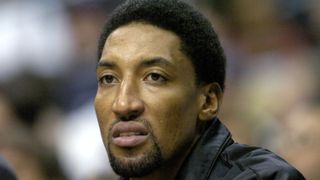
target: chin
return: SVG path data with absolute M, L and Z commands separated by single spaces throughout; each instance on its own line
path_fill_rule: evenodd
M 114 172 L 121 176 L 126 177 L 140 177 L 145 176 L 151 173 L 161 165 L 163 161 L 163 157 L 160 149 L 158 144 L 157 143 L 153 143 L 152 148 L 151 148 L 146 151 L 138 153 L 133 149 L 127 149 L 126 148 L 125 153 L 126 154 L 120 153 L 123 155 L 118 155 L 116 154 L 120 154 L 115 152 L 116 150 L 110 146 L 108 146 L 107 150 L 111 166 L 113 168 Z

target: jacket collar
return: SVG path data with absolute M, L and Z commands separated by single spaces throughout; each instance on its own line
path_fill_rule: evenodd
M 230 143 L 232 143 L 231 135 L 227 128 L 222 124 L 218 118 L 215 118 L 208 129 L 207 129 L 198 142 L 187 159 L 186 159 L 177 176 L 176 179 L 191 179 L 189 180 L 196 179 L 203 180 L 208 178 L 212 169 L 216 162 L 218 157 L 226 146 Z
M 193 180 L 196 179 L 203 180 L 208 178 L 212 169 L 216 162 L 218 157 L 226 146 L 233 142 L 230 132 L 227 129 L 220 121 L 218 118 L 214 118 L 208 129 L 204 133 L 199 140 L 189 156 L 185 161 L 180 169 L 178 174 L 175 179 Z M 126 180 L 130 178 L 119 177 L 121 178 L 118 180 Z

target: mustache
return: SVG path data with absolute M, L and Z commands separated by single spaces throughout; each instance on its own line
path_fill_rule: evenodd
M 139 118 L 141 119 L 135 119 L 134 122 L 137 122 L 143 124 L 146 128 L 152 137 L 154 139 L 155 139 L 154 132 L 153 134 L 153 129 L 151 125 L 148 120 L 144 118 Z M 109 128 L 108 131 L 109 138 L 112 137 L 112 129 L 114 126 L 116 124 L 120 122 L 123 122 L 123 120 L 119 119 L 115 119 L 114 121 Z

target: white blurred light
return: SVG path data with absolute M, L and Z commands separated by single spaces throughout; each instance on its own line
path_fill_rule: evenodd
M 44 76 L 51 76 L 59 73 L 68 66 L 69 61 L 72 51 L 72 45 L 68 22 L 63 10 L 63 6 L 56 1 L 9 1 L 7 2 L 3 2 L 0 6 L 0 80 L 4 79 L 17 73 L 23 69 L 29 70 Z

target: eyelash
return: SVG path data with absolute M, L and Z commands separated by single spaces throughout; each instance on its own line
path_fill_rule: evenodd
M 152 72 L 154 73 L 150 73 L 143 79 L 146 81 L 154 83 L 154 82 L 157 83 L 162 83 L 168 81 L 168 79 L 162 75 L 158 73 L 156 73 Z M 150 78 L 152 79 L 147 79 Z
M 99 80 L 99 84 L 106 85 L 110 85 L 116 83 L 114 81 L 117 81 L 116 77 L 112 75 L 109 74 L 107 75 L 102 76 Z M 107 80 L 106 78 L 112 78 L 111 81 L 112 79 L 112 82 L 108 82 L 106 81 L 111 80 L 109 79 Z
M 148 74 L 147 75 L 143 80 L 148 82 L 151 83 L 164 83 L 169 80 L 168 79 L 162 75 L 158 73 L 153 72 Z M 113 75 L 108 74 L 106 75 L 105 75 L 98 79 L 99 83 L 99 84 L 104 85 L 110 86 L 118 82 L 117 78 Z

